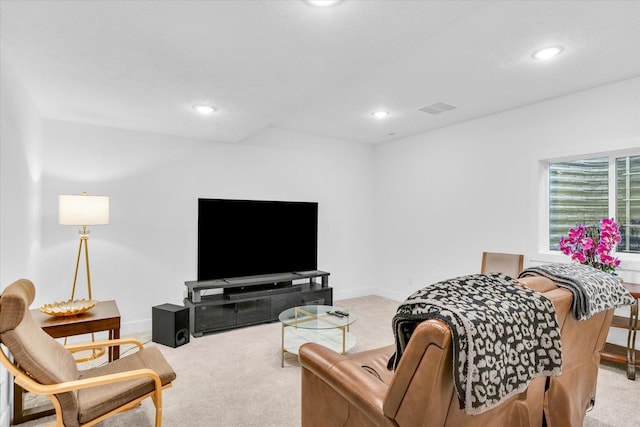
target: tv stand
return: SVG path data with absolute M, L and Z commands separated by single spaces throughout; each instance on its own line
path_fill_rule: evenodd
M 289 282 L 284 282 L 286 284 L 282 285 L 283 281 L 272 285 L 256 285 L 248 287 L 245 286 L 237 288 L 228 288 L 224 290 L 223 294 L 225 298 L 231 300 L 246 299 L 248 298 L 290 293 L 299 291 L 303 288 L 300 286 L 293 286 L 293 284 Z
M 190 309 L 190 332 L 195 338 L 205 334 L 254 324 L 276 321 L 280 313 L 288 308 L 304 305 L 332 305 L 332 288 L 328 286 L 328 272 L 315 270 L 309 271 L 233 278 L 205 281 L 185 281 L 188 292 L 183 304 Z M 206 290 L 216 290 L 216 294 L 206 296 Z

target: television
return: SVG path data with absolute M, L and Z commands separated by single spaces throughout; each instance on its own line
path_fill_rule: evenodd
M 202 281 L 262 275 L 309 271 L 317 269 L 317 240 L 318 202 L 308 202 L 216 199 L 199 198 L 198 203 L 198 267 L 197 280 Z

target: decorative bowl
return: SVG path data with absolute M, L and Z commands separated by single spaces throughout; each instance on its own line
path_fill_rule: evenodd
M 79 299 L 81 300 L 71 300 L 60 302 L 55 302 L 50 304 L 46 304 L 39 308 L 40 311 L 48 315 L 60 317 L 77 315 L 85 312 L 96 306 L 97 302 L 96 300 Z

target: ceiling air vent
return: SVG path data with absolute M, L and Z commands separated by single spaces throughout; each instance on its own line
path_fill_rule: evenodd
M 438 102 L 418 109 L 420 111 L 435 115 L 448 111 L 458 108 L 456 106 L 443 102 Z

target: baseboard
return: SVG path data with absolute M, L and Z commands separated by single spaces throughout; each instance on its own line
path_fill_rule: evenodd
M 126 322 L 121 323 L 121 328 L 120 333 L 121 337 L 125 336 L 132 335 L 148 334 L 152 329 L 152 319 L 150 318 L 142 320 L 138 321 Z
M 362 297 L 373 295 L 379 296 L 400 302 L 405 300 L 407 296 L 398 292 L 395 292 L 377 288 L 363 288 L 346 290 L 339 290 L 334 287 L 334 300 L 338 300 Z
M 376 289 L 376 292 L 372 294 L 375 295 L 390 299 L 399 302 L 405 301 L 407 299 L 408 295 L 398 292 L 386 290 Z
M 371 295 L 375 294 L 375 288 L 364 288 L 341 290 L 335 287 L 333 290 L 333 297 L 334 301 L 339 300 L 355 298 Z

